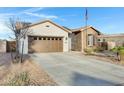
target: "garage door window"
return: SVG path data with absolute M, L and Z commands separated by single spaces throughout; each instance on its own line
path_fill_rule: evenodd
M 34 40 L 37 40 L 37 37 L 34 37 Z
M 50 40 L 50 38 L 46 39 L 49 40 Z
M 55 39 L 58 40 L 58 38 Z
M 51 39 L 54 40 L 54 38 Z
M 43 38 L 39 37 L 39 41 L 40 40 Z
M 43 39 L 44 40 L 46 40 L 45 36 Z

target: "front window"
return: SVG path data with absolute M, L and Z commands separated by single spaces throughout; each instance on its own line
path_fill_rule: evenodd
M 88 34 L 88 46 L 93 46 L 94 38 L 92 34 Z
M 34 37 L 34 40 L 37 40 L 37 37 Z

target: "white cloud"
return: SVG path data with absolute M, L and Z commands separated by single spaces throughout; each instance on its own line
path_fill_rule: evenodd
M 26 13 L 30 13 L 37 12 L 45 8 L 31 8 L 29 9 L 28 9 L 21 11 L 17 13 L 0 13 L 0 18 L 5 18 L 3 19 L 8 18 L 12 16 L 18 16 Z
M 37 12 L 43 9 L 45 9 L 40 7 L 38 8 L 32 8 L 24 10 L 22 13 L 29 12 Z
M 44 8 L 32 8 L 28 9 L 21 11 L 18 13 L 0 13 L 0 38 L 6 37 L 5 38 L 12 35 L 11 31 L 7 26 L 7 22 L 10 17 L 20 16 L 21 15 L 26 13 L 27 12 L 36 12 L 41 10 Z
M 6 23 L 6 18 L 1 18 L 0 16 L 0 32 L 3 32 L 3 30 L 7 30 Z
M 12 32 L 6 27 L 7 26 L 3 24 L 5 23 L 0 22 L 0 38 L 5 39 L 10 38 L 8 37 L 12 35 Z
M 51 15 L 41 14 L 28 12 L 25 12 L 25 14 L 32 16 L 43 18 L 50 19 L 57 19 L 58 17 L 59 16 Z
M 22 12 L 20 13 L 23 13 L 27 15 L 32 16 L 43 18 L 48 19 L 57 19 L 58 17 L 59 16 L 52 15 L 48 15 L 44 14 L 36 13 L 37 12 L 45 8 L 31 8 L 26 10 L 25 10 Z
M 45 8 L 29 8 L 31 9 L 24 10 L 22 13 L 26 14 L 30 16 L 33 16 L 47 19 L 57 19 L 59 17 L 54 15 L 49 15 L 37 13 L 36 12 L 40 11 L 41 10 Z M 34 13 L 34 12 L 35 12 L 35 13 Z
M 54 15 L 49 15 L 38 13 L 37 12 L 45 8 L 31 8 L 29 9 L 28 9 L 21 11 L 17 13 L 12 13 L 14 12 L 8 13 L 0 13 L 0 38 L 4 38 L 5 37 L 6 38 L 12 35 L 11 30 L 7 28 L 7 24 L 6 24 L 8 20 L 10 17 L 14 17 L 26 15 L 31 16 L 42 18 L 49 19 L 56 19 L 59 17 Z M 25 20 L 24 18 L 23 20 Z
M 15 13 L 0 13 L 0 16 L 3 16 L 4 17 L 16 15 Z
M 0 39 L 9 39 L 9 36 L 11 36 L 11 32 L 12 33 L 8 27 L 7 26 L 7 21 L 9 17 L 15 15 L 11 13 L 3 13 L 1 14 L 0 15 Z

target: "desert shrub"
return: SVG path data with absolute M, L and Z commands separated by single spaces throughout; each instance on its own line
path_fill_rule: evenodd
M 94 48 L 94 52 L 100 52 L 104 51 L 104 48 L 102 47 L 96 47 L 98 48 Z
M 86 53 L 89 55 L 92 54 L 93 50 L 94 49 L 89 49 L 85 48 L 84 51 Z
M 15 74 L 15 76 L 11 79 L 9 81 L 7 85 L 12 86 L 24 86 L 29 85 L 29 80 L 30 82 L 29 75 L 27 72 L 23 72 L 19 74 Z

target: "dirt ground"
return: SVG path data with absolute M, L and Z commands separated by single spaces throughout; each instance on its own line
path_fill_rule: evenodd
M 12 63 L 10 61 L 11 59 L 11 55 L 8 53 L 0 53 L 0 66 L 5 65 L 3 66 L 8 66 Z
M 0 85 L 19 86 L 52 86 L 57 85 L 51 77 L 49 77 L 49 75 L 40 67 L 34 62 L 33 61 L 29 59 L 24 62 L 25 63 L 13 64 L 11 62 L 11 55 L 9 54 L 0 54 Z

